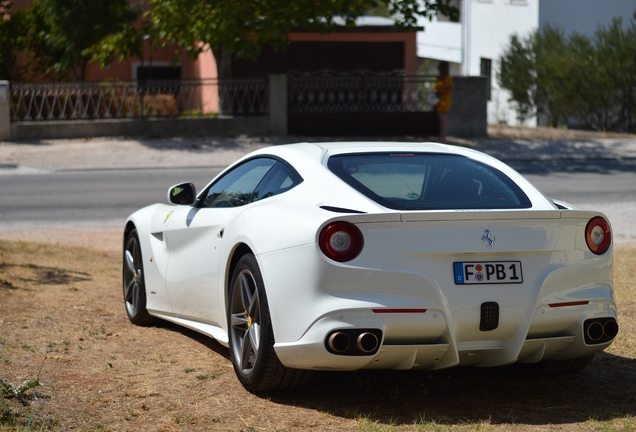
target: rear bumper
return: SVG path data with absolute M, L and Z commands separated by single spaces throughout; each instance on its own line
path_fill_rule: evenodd
M 519 343 L 515 340 L 492 340 L 485 337 L 481 340 L 456 342 L 442 310 L 428 310 L 423 313 L 376 314 L 371 310 L 351 310 L 335 312 L 318 320 L 299 341 L 275 344 L 274 348 L 281 362 L 288 367 L 300 369 L 327 370 L 390 369 L 404 370 L 415 369 L 441 369 L 459 365 L 490 366 L 501 366 L 517 362 L 532 363 L 550 359 L 573 358 L 590 355 L 605 349 L 612 341 L 590 345 L 586 344 L 583 335 L 584 321 L 594 318 L 617 318 L 612 301 L 596 301 L 588 305 L 563 308 L 551 316 L 554 320 L 551 332 L 543 337 L 526 337 Z M 330 353 L 326 346 L 326 336 L 334 331 L 346 329 L 378 329 L 382 331 L 379 349 L 372 355 L 341 355 Z M 539 308 L 536 314 L 542 318 L 545 314 L 544 308 Z
M 589 257 L 583 252 L 541 251 L 498 253 L 496 257 L 481 258 L 486 253 L 480 253 L 478 259 L 522 261 L 524 268 L 523 284 L 464 286 L 453 284 L 453 261 L 474 260 L 466 254 L 395 255 L 384 251 L 381 257 L 367 262 L 362 257 L 345 264 L 332 262 L 323 256 L 315 244 L 257 256 L 262 268 L 276 343 L 273 347 L 282 363 L 291 368 L 325 370 L 388 369 L 440 369 L 458 365 L 499 366 L 518 362 L 537 362 L 543 360 L 586 356 L 602 350 L 611 344 L 611 340 L 587 345 L 583 333 L 585 320 L 597 318 L 617 318 L 613 292 L 612 254 Z M 371 355 L 345 355 L 329 352 L 325 341 L 331 332 L 343 329 L 379 329 L 382 333 L 379 349 Z M 481 306 L 485 303 L 495 303 L 498 309 L 497 327 L 484 332 L 480 327 L 483 316 Z M 394 313 L 376 313 L 380 309 L 422 310 L 426 312 Z

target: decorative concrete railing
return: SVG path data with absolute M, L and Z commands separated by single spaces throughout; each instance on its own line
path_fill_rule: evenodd
M 267 78 L 244 79 L 112 81 L 72 83 L 59 82 L 47 83 L 10 83 L 10 100 L 11 122 L 36 121 L 110 119 L 171 117 L 175 118 L 198 117 L 212 117 L 218 115 L 268 115 L 269 109 L 268 97 L 269 87 Z
M 304 73 L 293 71 L 288 72 L 289 92 L 289 112 L 293 114 L 302 113 L 371 112 L 405 112 L 432 111 L 435 104 L 434 89 L 436 82 L 436 77 L 428 75 L 410 75 L 400 71 L 384 73 L 376 73 L 364 70 L 343 73 L 329 70 L 324 70 L 313 73 Z
M 399 72 L 380 74 L 366 72 L 340 73 L 322 71 L 309 74 L 293 72 L 260 79 L 202 80 L 126 82 L 116 81 L 81 83 L 16 83 L 0 80 L 0 140 L 30 140 L 100 136 L 136 136 L 271 134 L 383 136 L 426 136 L 435 134 L 438 119 L 433 112 L 435 76 L 409 75 Z M 453 136 L 482 137 L 487 135 L 487 115 L 488 81 L 483 77 L 454 77 L 451 109 L 448 114 L 449 126 L 448 134 Z

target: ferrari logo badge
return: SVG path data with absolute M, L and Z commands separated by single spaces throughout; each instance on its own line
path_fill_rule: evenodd
M 486 229 L 481 237 L 482 241 L 486 242 L 488 245 L 489 249 L 491 249 L 495 242 L 495 237 L 490 230 Z
M 164 220 L 164 225 L 173 213 L 173 211 L 170 211 L 166 216 Z

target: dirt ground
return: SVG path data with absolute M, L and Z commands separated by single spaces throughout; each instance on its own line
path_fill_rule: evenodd
M 0 241 L 0 376 L 15 384 L 38 378 L 42 386 L 25 393 L 26 408 L 16 398 L 0 400 L 0 431 L 9 424 L 31 425 L 30 430 L 136 431 L 141 430 L 176 431 L 207 430 L 257 431 L 344 430 L 512 430 L 527 431 L 591 429 L 599 421 L 604 430 L 633 430 L 636 426 L 636 371 L 635 348 L 636 296 L 629 288 L 636 274 L 636 249 L 623 249 L 616 253 L 617 291 L 621 315 L 621 334 L 613 346 L 600 356 L 579 376 L 539 376 L 517 366 L 494 369 L 456 369 L 433 372 L 386 372 L 319 373 L 310 388 L 291 392 L 256 395 L 246 392 L 235 377 L 226 349 L 211 339 L 162 321 L 147 329 L 129 324 L 122 301 L 120 251 L 109 248 L 88 249 L 60 244 Z
M 250 431 L 404 431 L 531 431 L 636 430 L 636 294 L 632 287 L 636 272 L 636 245 L 620 246 L 615 255 L 616 292 L 619 305 L 621 331 L 614 345 L 597 357 L 581 375 L 543 376 L 518 366 L 492 369 L 461 368 L 434 372 L 386 371 L 317 374 L 310 388 L 291 392 L 254 395 L 244 390 L 234 375 L 227 349 L 211 339 L 162 321 L 149 328 L 135 327 L 126 318 L 121 291 L 121 231 L 113 227 L 75 228 L 66 226 L 35 227 L 31 225 L 4 225 L 0 243 L 0 376 L 15 384 L 37 378 L 42 385 L 24 393 L 23 399 L 0 398 L 0 430 L 163 431 L 193 431 L 197 430 Z M 524 128 L 509 129 L 491 126 L 490 136 L 526 136 Z M 561 139 L 587 139 L 567 136 L 568 131 L 534 131 Z

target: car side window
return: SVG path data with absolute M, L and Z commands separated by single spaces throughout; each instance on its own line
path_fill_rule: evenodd
M 256 158 L 248 161 L 238 166 L 219 179 L 204 192 L 200 207 L 206 208 L 215 207 L 234 207 L 241 206 L 253 201 L 254 192 L 259 184 L 277 162 L 276 160 L 269 158 Z
M 286 192 L 302 182 L 302 178 L 298 174 L 283 163 L 278 162 L 266 175 L 258 186 L 253 195 L 253 200 L 256 201 L 263 199 Z

